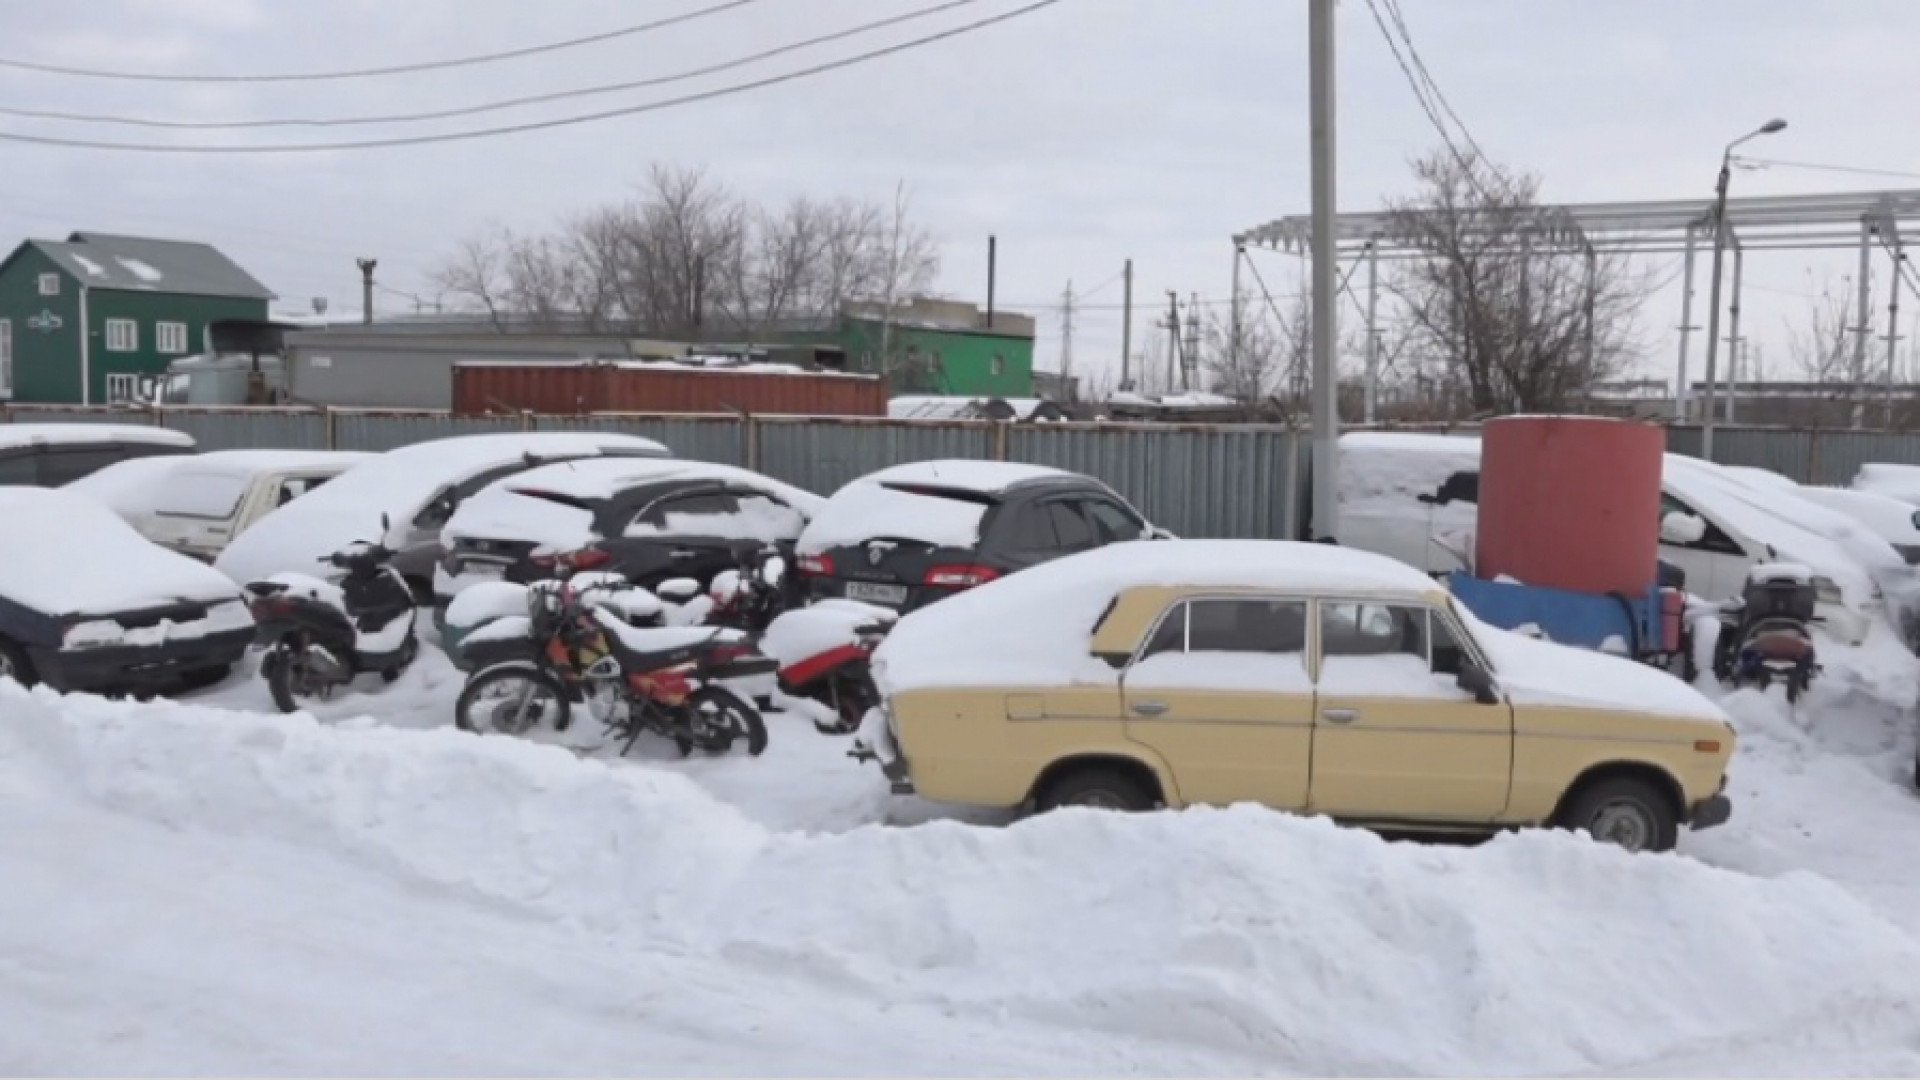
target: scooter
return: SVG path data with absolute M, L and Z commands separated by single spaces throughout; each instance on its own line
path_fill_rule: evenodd
M 1775 680 L 1785 683 L 1788 702 L 1796 702 L 1820 669 L 1810 627 L 1820 619 L 1815 615 L 1817 591 L 1804 570 L 1795 567 L 1759 566 L 1751 570 L 1741 598 L 1720 606 L 1721 630 L 1715 649 L 1714 666 L 1716 677 L 1734 686 L 1754 686 L 1763 690 Z
M 808 607 L 785 611 L 769 625 L 760 643 L 763 652 L 779 661 L 778 684 L 783 694 L 816 702 L 831 711 L 832 720 L 814 719 L 815 728 L 823 734 L 840 735 L 856 732 L 868 710 L 881 702 L 879 692 L 873 681 L 870 665 L 873 655 L 899 617 L 895 611 L 854 601 L 827 599 Z
M 340 585 L 300 573 L 285 572 L 245 586 L 249 606 L 258 626 L 257 641 L 267 650 L 260 666 L 276 705 L 285 714 L 299 710 L 301 697 L 325 700 L 362 673 L 378 673 L 386 682 L 396 681 L 418 655 L 413 591 L 389 564 L 395 553 L 379 543 L 358 541 L 319 561 L 345 572 Z

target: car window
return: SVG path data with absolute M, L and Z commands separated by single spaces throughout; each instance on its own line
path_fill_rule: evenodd
M 30 451 L 0 457 L 0 485 L 36 485 L 39 481 L 38 455 Z
M 1095 535 L 1092 527 L 1080 510 L 1077 503 L 1065 500 L 1045 504 L 1046 513 L 1050 517 L 1059 547 L 1065 550 L 1082 550 L 1095 546 Z
M 1250 599 L 1201 599 L 1181 603 L 1168 612 L 1154 632 L 1128 677 L 1137 686 L 1171 686 L 1202 690 L 1290 691 L 1311 692 L 1305 664 L 1308 614 L 1305 601 Z
M 1103 543 L 1121 542 L 1139 539 L 1145 534 L 1145 523 L 1113 503 L 1102 500 L 1089 500 L 1083 504 Z
M 1053 521 L 1047 506 L 1028 504 L 1003 509 L 998 527 L 1002 545 L 1008 550 L 1014 552 L 1049 553 L 1058 550 L 1059 544 Z
M 714 535 L 704 530 L 713 520 L 737 512 L 738 502 L 733 495 L 715 490 L 668 496 L 657 500 L 640 509 L 625 530 L 628 536 L 659 535 L 671 532 L 686 535 Z
M 283 506 L 295 499 L 311 492 L 324 484 L 331 477 L 325 476 L 295 477 L 285 479 L 279 484 L 275 502 L 275 506 Z
M 40 482 L 46 486 L 60 486 L 91 474 L 107 466 L 125 459 L 128 455 L 117 447 L 80 447 L 76 448 L 54 448 L 46 450 L 41 456 L 39 470 Z
M 743 490 L 728 492 L 703 492 L 660 500 L 642 509 L 624 529 L 626 536 L 670 535 L 708 537 L 740 541 L 778 542 L 794 540 L 804 528 L 807 520 L 798 510 L 771 496 L 757 491 Z
M 1455 682 L 1463 657 L 1462 644 L 1447 621 L 1425 606 L 1356 602 L 1322 603 L 1320 620 L 1322 665 L 1319 685 L 1322 693 L 1384 698 L 1411 697 L 1456 701 L 1466 697 Z
M 1699 540 L 1685 544 L 1667 545 L 1722 554 L 1745 555 L 1739 545 L 1720 527 L 1702 517 L 1706 529 Z M 1669 514 L 1678 513 L 1701 517 L 1692 507 L 1672 494 L 1662 492 L 1660 515 L 1662 522 Z

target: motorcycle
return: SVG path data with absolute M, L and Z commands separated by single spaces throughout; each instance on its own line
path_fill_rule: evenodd
M 578 588 L 564 579 L 529 586 L 526 616 L 498 620 L 469 637 L 464 647 L 476 666 L 456 704 L 456 724 L 463 730 L 519 736 L 544 725 L 563 732 L 571 726 L 573 706 L 582 705 L 620 741 L 622 757 L 648 731 L 671 740 L 684 757 L 696 748 L 722 754 L 743 740 L 750 755 L 760 755 L 768 740 L 761 713 L 721 683 L 726 680 L 773 673 L 777 664 L 758 653 L 750 636 L 738 631 L 708 628 L 643 629 L 630 626 L 594 597 L 599 587 Z
M 890 609 L 839 599 L 826 599 L 807 607 L 784 612 L 769 626 L 762 640 L 762 650 L 779 661 L 778 682 L 782 694 L 815 702 L 829 710 L 832 719 L 814 719 L 814 727 L 823 734 L 842 735 L 856 731 L 868 710 L 880 704 L 880 694 L 872 679 L 870 663 L 874 653 L 897 620 L 898 614 Z
M 276 706 L 285 714 L 299 710 L 299 698 L 325 699 L 363 673 L 377 673 L 387 682 L 395 682 L 418 655 L 414 593 L 400 574 L 389 565 L 396 552 L 378 543 L 358 541 L 318 561 L 345 572 L 340 584 L 289 571 L 245 586 L 249 608 L 258 626 L 256 642 L 266 648 L 261 667 Z
M 1721 627 L 1714 654 L 1715 676 L 1734 687 L 1751 686 L 1764 690 L 1776 679 L 1785 683 L 1788 702 L 1795 702 L 1807 690 L 1814 675 L 1820 670 L 1810 627 L 1820 620 L 1815 614 L 1817 590 L 1803 569 L 1777 565 L 1756 567 L 1750 572 L 1741 598 L 1722 605 L 1719 616 Z

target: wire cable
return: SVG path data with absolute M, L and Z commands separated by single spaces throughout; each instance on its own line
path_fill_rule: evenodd
M 29 119 L 174 130 L 244 130 L 294 127 L 317 128 L 399 124 L 454 119 L 528 106 L 656 87 L 712 75 L 971 5 L 981 0 L 948 0 L 942 3 L 710 65 L 663 76 L 531 95 L 436 111 L 337 118 L 288 118 L 247 120 L 181 121 L 0 106 L 0 116 Z
M 762 0 L 728 0 L 674 16 L 576 38 L 484 54 L 399 65 L 324 72 L 283 74 L 193 75 L 120 71 L 60 66 L 0 56 L 0 67 L 63 76 L 109 80 L 160 83 L 287 83 L 355 80 L 451 69 L 517 59 L 616 40 L 691 22 L 751 5 Z
M 1449 117 L 1476 158 L 1484 162 L 1488 159 L 1469 128 L 1454 109 L 1427 67 L 1413 39 L 1397 0 L 1382 0 L 1406 48 L 1410 60 L 1445 115 Z
M 378 139 L 296 144 L 171 144 L 123 142 L 0 131 L 0 141 L 54 147 L 166 154 L 251 155 L 352 151 L 461 142 L 581 125 L 728 97 L 850 67 L 978 31 L 1054 6 L 1063 0 L 1039 0 L 1000 14 L 910 40 L 756 80 L 641 104 L 578 115 L 485 128 Z
M 1920 172 L 1915 172 L 1837 165 L 1736 156 L 1732 159 L 1737 163 L 1765 167 L 1784 167 L 1872 176 L 1912 179 L 1920 179 Z

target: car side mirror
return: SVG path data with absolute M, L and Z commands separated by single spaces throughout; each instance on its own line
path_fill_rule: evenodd
M 1177 536 L 1170 531 L 1158 526 L 1149 526 L 1146 534 L 1148 539 L 1153 540 L 1170 540 L 1177 539 Z
M 1680 511 L 1671 511 L 1663 517 L 1660 524 L 1660 542 L 1681 545 L 1697 543 L 1705 537 L 1707 529 L 1706 522 L 1698 516 Z
M 1500 700 L 1491 674 L 1485 667 L 1474 661 L 1468 660 L 1462 662 L 1456 681 L 1459 688 L 1473 695 L 1476 702 L 1483 705 L 1491 705 L 1498 704 Z

